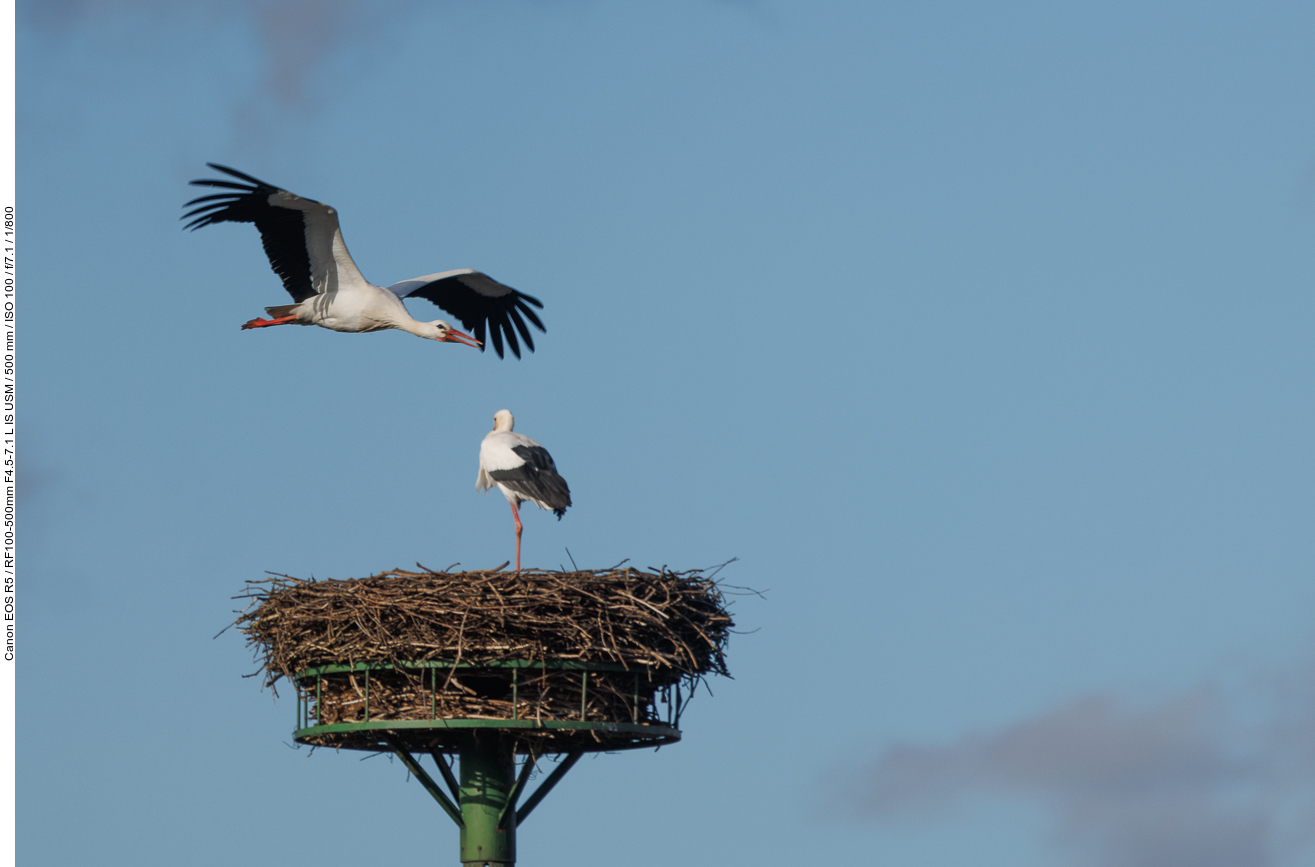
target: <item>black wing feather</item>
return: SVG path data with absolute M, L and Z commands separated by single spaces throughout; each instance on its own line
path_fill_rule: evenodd
M 565 480 L 558 474 L 551 456 L 542 446 L 532 446 L 518 445 L 512 449 L 525 463 L 513 469 L 491 471 L 488 476 L 525 500 L 533 502 L 554 512 L 560 520 L 566 509 L 572 505 L 569 488 Z
M 527 318 L 542 332 L 546 332 L 546 330 L 536 313 L 529 307 L 529 306 L 523 305 L 517 305 L 518 310 Z M 532 303 L 537 307 L 542 308 L 542 304 L 536 299 L 530 296 L 526 295 L 523 297 L 525 301 Z
M 502 332 L 497 322 L 491 322 L 490 337 L 496 352 L 500 358 L 504 358 Z M 519 357 L 519 352 L 516 356 Z
M 504 328 L 504 335 L 508 344 L 516 358 L 520 359 L 520 349 L 514 329 L 509 326 Z
M 500 296 L 485 296 L 462 281 L 463 275 L 453 275 L 423 285 L 407 293 L 406 298 L 420 297 L 428 300 L 457 318 L 468 331 L 484 344 L 486 330 L 498 356 L 504 358 L 504 338 L 517 358 L 521 358 L 520 347 L 514 332 L 519 329 L 527 348 L 533 352 L 535 348 L 529 332 L 519 317 L 524 314 L 542 333 L 547 331 L 530 306 L 542 308 L 542 303 L 538 299 L 513 289 Z
M 206 163 L 209 167 L 248 182 L 243 184 L 217 179 L 193 180 L 191 185 L 235 190 L 239 192 L 208 195 L 191 200 L 184 206 L 202 205 L 185 214 L 182 219 L 194 218 L 184 228 L 193 230 L 219 222 L 243 222 L 255 224 L 261 236 L 263 247 L 271 266 L 295 302 L 300 302 L 317 294 L 312 286 L 310 259 L 305 237 L 305 219 L 302 211 L 270 205 L 268 199 L 273 194 L 286 191 L 233 169 L 213 163 Z
M 509 312 L 510 317 L 530 351 L 534 351 L 535 347 L 530 333 L 518 310 L 513 308 Z

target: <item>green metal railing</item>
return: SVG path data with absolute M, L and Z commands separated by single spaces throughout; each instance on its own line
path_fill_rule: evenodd
M 685 704 L 679 684 L 643 689 L 645 671 L 617 663 L 595 662 L 510 660 L 487 662 L 455 662 L 436 660 L 323 665 L 307 668 L 295 674 L 296 714 L 295 740 L 309 744 L 373 750 L 381 748 L 383 731 L 413 738 L 426 732 L 449 732 L 454 736 L 465 730 L 494 730 L 514 732 L 592 733 L 598 745 L 580 747 L 586 751 L 659 746 L 680 740 L 679 723 Z M 512 714 L 510 719 L 438 717 L 439 672 L 468 674 L 491 673 L 510 674 Z M 549 720 L 521 718 L 521 671 L 580 673 L 580 720 Z M 429 719 L 375 719 L 371 710 L 371 674 L 401 670 L 420 671 L 429 682 L 430 702 Z M 631 709 L 629 722 L 588 720 L 590 674 L 631 675 Z M 323 724 L 324 697 L 323 688 L 326 678 L 344 675 L 362 675 L 363 720 Z M 658 718 L 641 720 L 641 707 L 652 706 Z M 445 751 L 456 752 L 460 748 L 455 737 Z M 665 705 L 665 722 L 663 718 L 658 705 Z M 361 734 L 364 738 L 346 739 L 351 734 Z

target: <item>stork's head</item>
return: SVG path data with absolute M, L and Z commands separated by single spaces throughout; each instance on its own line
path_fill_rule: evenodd
M 479 341 L 469 335 L 452 328 L 449 324 L 441 320 L 436 320 L 421 324 L 422 328 L 420 336 L 443 342 L 455 342 L 470 346 L 477 347 L 481 345 Z
M 495 413 L 494 420 L 494 432 L 508 432 L 513 430 L 514 424 L 514 420 L 511 412 L 505 408 Z

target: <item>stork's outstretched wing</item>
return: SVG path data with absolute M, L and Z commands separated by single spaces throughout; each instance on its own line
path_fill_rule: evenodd
M 336 211 L 328 205 L 302 197 L 225 166 L 207 162 L 208 167 L 248 182 L 244 183 L 214 179 L 193 180 L 191 185 L 221 188 L 236 191 L 203 196 L 189 201 L 185 206 L 201 205 L 184 215 L 183 219 L 194 218 L 184 227 L 192 230 L 219 222 L 253 222 L 260 233 L 264 249 L 272 268 L 296 303 L 335 288 L 340 281 L 364 281 L 342 242 Z
M 534 351 L 534 343 L 526 319 L 542 332 L 547 331 L 531 306 L 541 309 L 543 305 L 538 299 L 515 290 L 478 271 L 467 269 L 458 269 L 402 281 L 387 288 L 400 298 L 417 297 L 426 299 L 457 318 L 483 344 L 487 333 L 499 357 L 503 357 L 503 337 L 517 359 L 521 355 L 516 333 L 520 335 L 529 351 Z

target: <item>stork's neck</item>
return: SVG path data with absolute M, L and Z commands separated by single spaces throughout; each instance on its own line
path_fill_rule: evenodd
M 416 320 L 403 310 L 400 315 L 391 316 L 389 323 L 392 327 L 418 336 L 432 339 L 436 336 L 437 330 L 431 323 Z
M 402 301 L 385 288 L 373 287 L 379 291 L 376 296 L 377 300 L 371 307 L 370 313 L 385 328 L 394 328 L 428 339 L 442 339 L 444 332 L 436 323 L 420 321 L 412 317 Z

